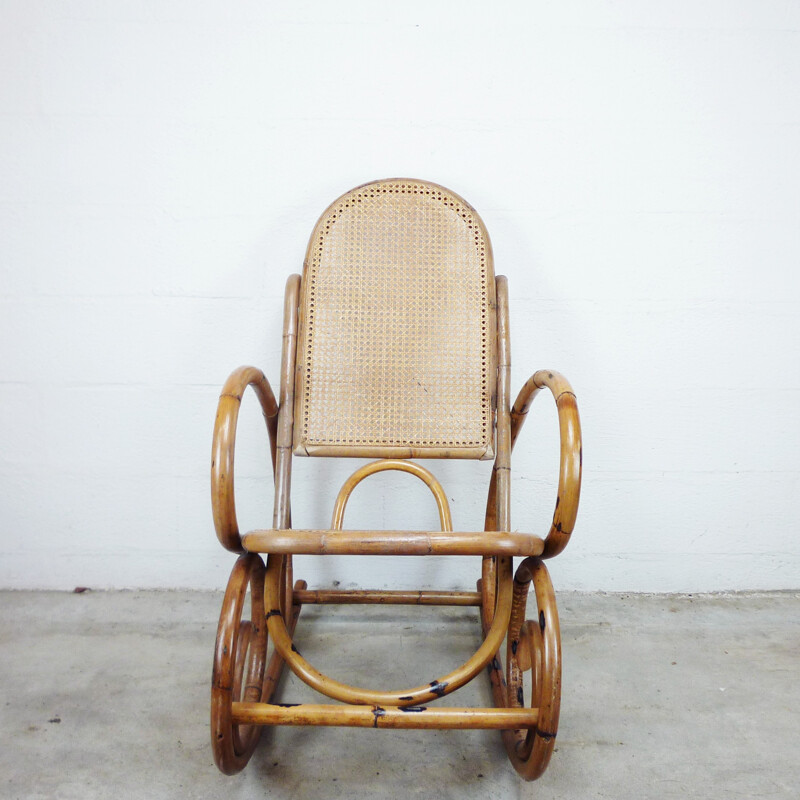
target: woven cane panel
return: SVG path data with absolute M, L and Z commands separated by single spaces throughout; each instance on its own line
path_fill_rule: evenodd
M 297 453 L 322 454 L 331 449 L 353 448 L 353 455 L 381 456 L 412 448 L 410 455 L 450 455 L 454 457 L 490 457 L 492 453 L 495 376 L 494 280 L 489 239 L 476 212 L 462 200 L 441 187 L 419 181 L 397 180 L 368 184 L 345 195 L 330 207 L 316 226 L 309 245 L 301 299 L 295 444 Z

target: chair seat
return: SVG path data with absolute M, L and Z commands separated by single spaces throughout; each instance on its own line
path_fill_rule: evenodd
M 383 530 L 321 530 L 303 529 L 273 530 L 255 530 L 245 534 L 241 541 L 248 552 L 263 553 L 325 555 L 381 555 L 386 554 L 422 556 L 426 555 L 537 556 L 543 553 L 544 540 L 531 534 L 515 532 L 462 532 Z

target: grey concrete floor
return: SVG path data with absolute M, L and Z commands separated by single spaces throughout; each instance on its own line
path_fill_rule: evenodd
M 216 772 L 209 744 L 208 711 L 211 659 L 221 594 L 170 592 L 2 593 L 0 680 L 4 696 L 0 737 L 0 796 L 8 798 L 434 798 L 712 798 L 743 797 L 798 798 L 800 791 L 800 593 L 673 596 L 559 594 L 564 664 L 562 715 L 557 749 L 547 773 L 536 783 L 521 783 L 506 759 L 498 733 L 489 731 L 401 732 L 348 729 L 281 728 L 267 731 L 246 771 L 231 778 Z M 459 664 L 479 642 L 475 609 L 308 607 L 301 616 L 297 639 L 306 657 L 328 673 L 361 685 L 405 686 Z M 491 704 L 484 674 L 450 700 L 451 704 Z M 281 688 L 282 701 L 310 700 L 314 695 L 292 675 Z

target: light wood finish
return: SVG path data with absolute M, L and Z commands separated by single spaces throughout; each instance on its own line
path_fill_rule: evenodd
M 421 686 L 397 691 L 380 691 L 354 687 L 326 676 L 307 662 L 295 648 L 277 606 L 280 589 L 278 556 L 271 554 L 268 559 L 265 586 L 265 602 L 268 609 L 267 622 L 270 636 L 277 651 L 281 653 L 289 668 L 303 681 L 322 694 L 345 703 L 387 706 L 404 706 L 423 705 L 452 692 L 464 685 L 489 664 L 505 637 L 511 613 L 512 596 L 511 559 L 501 559 L 499 570 L 500 588 L 494 618 L 478 650 L 463 664 L 443 677 L 437 677 Z
M 510 760 L 519 774 L 527 780 L 534 780 L 544 772 L 554 749 L 560 713 L 561 679 L 561 637 L 555 597 L 547 569 L 540 559 L 528 558 L 520 564 L 514 579 L 514 597 L 507 642 L 507 670 L 504 676 L 501 660 L 497 657 L 492 662 L 489 672 L 494 701 L 498 707 L 521 708 L 525 705 L 523 678 L 525 672 L 532 671 L 532 690 L 531 706 L 538 708 L 538 719 L 535 728 L 503 731 L 503 740 Z M 523 622 L 526 612 L 528 589 L 532 581 L 536 606 L 533 619 Z
M 495 530 L 505 531 L 511 529 L 510 491 L 511 451 L 511 437 L 509 405 L 510 401 L 510 371 L 511 367 L 508 292 L 508 284 L 505 276 L 498 276 L 496 282 L 497 300 L 498 350 L 497 432 L 497 453 L 493 470 L 497 488 L 496 493 Z
M 263 562 L 257 554 L 246 554 L 239 557 L 235 563 L 224 596 L 216 640 L 212 678 L 211 707 L 211 737 L 214 760 L 219 769 L 226 774 L 235 774 L 246 766 L 260 738 L 262 728 L 234 719 L 233 704 L 240 702 L 254 704 L 269 703 L 282 673 L 284 660 L 276 650 L 267 664 L 267 629 L 264 610 L 264 586 L 265 570 Z M 292 608 L 287 627 L 289 634 L 293 633 L 300 611 L 300 605 Z M 250 621 L 242 619 L 248 587 L 250 595 Z M 298 581 L 297 589 L 301 591 L 306 589 L 305 581 Z
M 442 606 L 481 606 L 481 594 L 477 592 L 400 591 L 332 590 L 305 590 L 294 592 L 295 603 L 304 604 L 364 604 Z
M 267 646 L 263 596 L 264 588 L 264 564 L 258 555 L 248 554 L 239 557 L 233 568 L 224 599 L 217 635 L 212 682 L 211 728 L 214 759 L 219 769 L 227 774 L 238 772 L 245 766 L 255 748 L 261 733 L 261 727 L 241 726 L 232 719 L 231 707 L 232 701 L 259 702 L 266 699 L 263 694 Z M 251 609 L 251 621 L 241 620 L 248 586 L 250 587 Z
M 494 532 L 510 530 L 510 470 L 511 438 L 509 404 L 510 369 L 511 365 L 510 348 L 510 334 L 507 279 L 503 276 L 496 276 L 498 364 L 496 415 L 497 450 L 491 477 L 484 528 L 489 533 L 487 538 L 494 538 Z M 487 552 L 482 562 L 481 586 L 484 597 L 482 609 L 482 619 L 485 625 L 491 624 L 497 589 L 497 554 Z
M 274 651 L 268 663 L 267 669 L 264 678 L 264 693 L 262 696 L 262 702 L 268 702 L 278 683 L 283 672 L 284 661 L 280 653 Z M 291 608 L 289 613 L 284 615 L 287 620 L 287 629 L 289 635 L 293 635 L 301 611 L 302 605 L 297 601 Z M 297 580 L 293 587 L 293 594 L 296 592 L 301 593 L 307 590 L 307 583 L 303 580 Z
M 298 274 L 289 275 L 285 288 L 280 388 L 280 404 L 278 416 L 275 471 L 275 490 L 273 512 L 273 528 L 284 530 L 291 528 L 291 503 L 290 498 L 294 397 L 297 340 L 298 308 L 301 279 Z M 286 616 L 292 607 L 293 564 L 291 554 L 286 554 L 282 564 L 282 581 L 284 594 L 281 603 L 281 608 Z
M 528 780 L 538 778 L 545 770 L 550 760 L 555 744 L 560 713 L 561 683 L 561 638 L 555 597 L 549 575 L 544 563 L 537 559 L 526 559 L 518 568 L 515 578 L 515 587 L 532 579 L 538 614 L 524 624 L 524 631 L 516 626 L 516 619 L 509 629 L 508 660 L 507 665 L 508 703 L 510 707 L 522 707 L 525 703 L 521 677 L 526 669 L 533 669 L 531 704 L 538 707 L 539 716 L 536 727 L 526 731 L 504 732 L 504 740 L 512 762 L 519 772 Z M 517 660 L 514 652 L 514 641 L 522 635 L 527 639 L 521 652 L 522 660 Z M 524 609 L 518 618 L 524 616 Z
M 561 671 L 559 622 L 552 585 L 542 559 L 558 555 L 565 547 L 575 526 L 581 478 L 581 430 L 574 392 L 567 380 L 552 370 L 534 373 L 511 406 L 508 282 L 504 276 L 494 277 L 489 237 L 477 213 L 453 192 L 423 181 L 392 179 L 361 186 L 338 199 L 322 216 L 311 238 L 302 277 L 292 274 L 286 283 L 279 405 L 262 373 L 250 366 L 237 369 L 226 382 L 219 402 L 212 454 L 212 502 L 216 532 L 224 547 L 242 554 L 233 567 L 221 613 L 213 669 L 211 723 L 214 758 L 222 772 L 235 773 L 247 763 L 264 724 L 435 729 L 490 728 L 500 730 L 510 760 L 521 776 L 532 780 L 544 772 L 554 749 L 560 710 Z M 359 688 L 326 676 L 305 660 L 292 641 L 302 603 L 478 606 L 483 642 L 463 665 L 411 689 Z M 308 589 L 304 581 L 293 582 L 292 555 L 472 555 L 481 558 L 481 575 L 475 592 Z M 511 453 L 537 392 L 548 387 L 557 405 L 560 435 L 560 464 L 556 505 L 547 539 L 511 530 Z M 442 531 L 342 531 L 347 500 L 362 479 L 384 470 L 405 471 L 424 481 L 434 494 Z M 239 535 L 234 499 L 233 464 L 239 404 L 247 385 L 254 388 L 266 418 L 275 477 L 272 528 Z M 339 490 L 329 530 L 292 529 L 291 488 L 293 454 L 381 458 L 356 470 Z M 486 458 L 494 456 L 483 532 L 454 531 L 446 492 L 430 471 L 404 458 Z M 345 705 L 271 704 L 271 696 L 286 666 L 316 691 Z M 464 686 L 487 667 L 495 708 L 440 708 L 434 702 Z M 243 616 L 249 590 L 250 620 Z M 525 557 L 513 575 L 515 556 Z M 266 664 L 268 638 L 274 651 Z M 266 569 L 259 553 L 268 553 Z
M 415 556 L 438 555 L 470 555 L 483 556 L 487 554 L 514 556 L 541 555 L 544 545 L 543 539 L 525 533 L 493 532 L 490 537 L 484 532 L 451 532 L 406 530 L 350 531 L 292 529 L 284 531 L 270 530 L 248 532 L 243 538 L 244 547 L 249 552 L 315 555 L 389 555 Z
M 291 477 L 291 460 L 297 328 L 297 314 L 300 285 L 300 276 L 295 274 L 288 277 L 285 291 L 280 393 L 280 409 L 278 419 L 276 451 L 276 486 L 273 516 L 273 528 L 284 529 L 291 527 L 290 493 Z
M 580 494 L 582 466 L 582 442 L 580 422 L 575 394 L 568 380 L 557 372 L 548 370 L 539 370 L 523 386 L 512 409 L 511 444 L 513 446 L 521 430 L 533 400 L 541 389 L 548 388 L 556 401 L 560 431 L 560 468 L 556 504 L 550 529 L 545 540 L 544 558 L 549 558 L 561 553 L 568 543 L 576 521 Z
M 311 234 L 304 267 L 298 346 L 299 377 L 296 401 L 295 453 L 299 455 L 339 455 L 388 458 L 491 458 L 493 449 L 492 404 L 495 376 L 494 280 L 490 240 L 479 214 L 456 194 L 436 184 L 412 179 L 391 179 L 369 183 L 344 194 L 325 211 Z
M 247 386 L 252 386 L 261 405 L 268 429 L 272 465 L 275 470 L 278 407 L 269 383 L 261 371 L 253 367 L 243 366 L 233 372 L 224 385 L 219 399 L 212 442 L 211 493 L 213 518 L 218 539 L 225 548 L 234 552 L 243 552 L 236 513 L 234 495 L 234 460 L 236 429 L 242 396 Z
M 375 473 L 388 470 L 401 471 L 411 474 L 423 481 L 431 490 L 437 503 L 442 531 L 452 532 L 452 520 L 448 500 L 442 487 L 430 471 L 418 464 L 403 460 L 395 459 L 386 459 L 372 462 L 359 468 L 349 477 L 340 490 L 335 502 L 331 526 L 332 530 L 341 530 L 347 501 L 354 488 L 365 478 Z
M 263 725 L 305 725 L 403 729 L 483 729 L 532 728 L 537 724 L 538 709 L 523 708 L 517 709 L 487 708 L 425 707 L 395 707 L 301 704 L 272 705 L 261 703 L 234 703 L 232 715 L 235 723 Z

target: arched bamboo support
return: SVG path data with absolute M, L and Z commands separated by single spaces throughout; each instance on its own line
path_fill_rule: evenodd
M 346 480 L 339 493 L 335 502 L 331 525 L 332 530 L 341 530 L 345 508 L 350 495 L 355 487 L 365 478 L 375 473 L 388 470 L 402 471 L 412 474 L 424 482 L 431 490 L 437 503 L 442 531 L 452 532 L 452 522 L 450 509 L 446 494 L 441 485 L 431 472 L 418 464 L 404 460 L 396 459 L 382 459 L 367 464 L 358 469 Z
M 495 616 L 480 647 L 468 661 L 448 674 L 429 683 L 412 689 L 396 691 L 375 691 L 351 686 L 335 680 L 323 674 L 307 662 L 296 649 L 287 630 L 279 607 L 280 595 L 280 556 L 273 554 L 268 557 L 265 590 L 269 634 L 275 647 L 295 674 L 307 684 L 324 695 L 348 704 L 408 707 L 427 703 L 454 691 L 467 683 L 491 662 L 505 637 L 511 614 L 512 592 L 511 558 L 499 559 L 500 588 Z
M 280 679 L 284 665 L 284 658 L 275 650 L 265 668 L 268 635 L 264 610 L 264 585 L 265 569 L 262 559 L 256 554 L 245 554 L 238 558 L 231 573 L 222 606 L 215 648 L 211 698 L 211 736 L 215 763 L 225 774 L 233 774 L 244 768 L 259 740 L 260 728 L 242 724 L 233 719 L 233 703 L 269 703 Z M 287 631 L 293 634 L 301 609 L 300 605 L 294 605 L 288 615 Z M 241 620 L 248 586 L 250 590 L 251 604 L 250 620 Z M 306 581 L 297 581 L 294 590 L 303 592 L 307 589 Z
M 272 465 L 275 470 L 277 422 L 278 407 L 273 392 L 263 372 L 253 367 L 243 366 L 235 370 L 226 381 L 219 398 L 212 443 L 211 492 L 213 518 L 218 539 L 225 548 L 233 552 L 241 553 L 244 549 L 242 545 L 236 513 L 234 493 L 234 462 L 236 430 L 241 399 L 247 386 L 252 386 L 259 400 L 268 430 Z
M 560 462 L 557 498 L 551 526 L 546 538 L 543 558 L 551 558 L 564 550 L 575 525 L 579 502 L 582 466 L 582 446 L 580 421 L 575 394 L 568 380 L 555 371 L 539 370 L 523 386 L 511 411 L 511 429 L 512 447 L 523 426 L 529 408 L 535 397 L 542 388 L 549 388 L 557 404 L 560 435 Z

